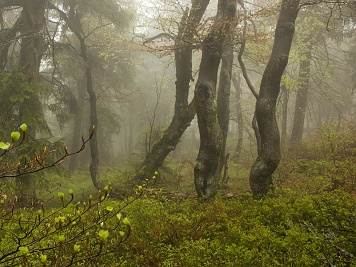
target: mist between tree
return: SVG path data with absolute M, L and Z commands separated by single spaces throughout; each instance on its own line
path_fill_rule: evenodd
M 335 189 L 346 199 L 354 199 L 356 186 L 355 137 L 356 87 L 355 64 L 356 53 L 355 32 L 356 5 L 354 1 L 258 0 L 146 0 L 64 1 L 18 0 L 14 1 L 0 0 L 0 81 L 1 159 L 0 190 L 5 200 L 18 208 L 38 208 L 44 203 L 54 207 L 58 206 L 57 191 L 75 190 L 76 194 L 70 201 L 86 201 L 89 195 L 100 196 L 109 191 L 96 205 L 109 201 L 126 201 L 130 195 L 140 198 L 136 203 L 158 205 L 156 199 L 189 205 L 217 205 L 222 208 L 224 201 L 248 201 L 251 209 L 255 200 L 271 201 L 283 197 L 284 204 L 296 198 L 316 195 L 321 204 L 313 207 L 321 213 L 320 205 L 334 206 Z M 318 263 L 345 266 L 354 262 L 356 252 L 345 245 L 345 253 L 340 249 L 326 248 Z M 91 261 L 97 265 L 104 245 L 99 239 L 96 247 L 101 253 L 89 252 L 79 262 Z M 312 220 L 306 220 L 305 229 L 307 233 L 321 234 L 324 228 Z M 52 264 L 75 264 L 78 250 L 71 259 L 62 262 L 52 259 Z M 120 247 L 128 237 L 127 233 L 114 237 Z M 191 239 L 204 241 L 206 236 L 197 230 Z M 183 246 L 183 238 L 167 242 L 174 246 Z M 25 267 L 32 260 L 23 252 L 21 259 Z M 141 266 L 162 266 L 157 263 L 140 262 Z M 231 262 L 232 266 L 249 266 L 244 263 Z M 28 126 L 25 131 L 18 130 L 24 123 Z M 99 225 L 95 224 L 84 226 L 93 229 Z M 155 185 L 147 184 L 153 176 Z M 62 200 L 63 213 L 68 208 Z M 337 241 L 324 238 L 336 246 Z M 324 203 L 322 196 L 330 193 Z M 348 221 L 346 212 L 341 219 Z M 138 215 L 133 205 L 132 214 Z M 187 262 L 185 266 L 198 266 Z M 105 222 L 112 219 L 100 217 Z

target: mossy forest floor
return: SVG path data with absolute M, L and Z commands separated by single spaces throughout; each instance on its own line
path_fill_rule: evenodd
M 252 199 L 248 184 L 248 177 L 251 160 L 243 156 L 239 163 L 229 162 L 229 183 L 221 188 L 217 197 L 209 201 L 199 201 L 194 193 L 193 172 L 193 160 L 176 161 L 169 159 L 168 163 L 160 172 L 155 186 L 145 188 L 142 196 L 121 210 L 122 216 L 130 219 L 132 229 L 129 237 L 109 253 L 89 262 L 86 266 L 167 266 L 187 267 L 204 266 L 356 266 L 356 152 L 355 135 L 353 131 L 342 133 L 327 133 L 314 140 L 309 140 L 298 147 L 297 152 L 286 154 L 274 176 L 274 184 L 269 195 L 263 200 Z M 38 196 L 43 198 L 47 205 L 57 207 L 61 205 L 57 195 L 58 191 L 67 192 L 72 188 L 74 192 L 74 203 L 78 201 L 84 202 L 89 194 L 98 195 L 93 187 L 88 174 L 79 172 L 71 175 L 60 173 L 44 175 L 43 190 L 38 190 Z M 104 183 L 111 184 L 114 190 L 119 187 L 124 200 L 108 199 L 101 205 L 107 205 L 107 211 L 116 210 L 127 203 L 126 195 L 134 194 L 134 188 L 126 186 L 131 172 L 118 169 L 101 169 L 101 177 Z M 117 243 L 113 233 L 109 231 L 108 241 L 103 247 L 108 249 Z M 85 252 L 82 248 L 77 256 Z M 7 242 L 3 238 L 1 243 Z

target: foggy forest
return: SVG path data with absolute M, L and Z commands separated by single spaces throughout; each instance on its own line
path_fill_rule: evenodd
M 169 267 L 224 266 L 356 266 L 356 0 L 0 0 L 0 266 L 165 266 Z

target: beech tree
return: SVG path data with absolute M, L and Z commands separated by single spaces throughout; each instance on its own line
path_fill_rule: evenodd
M 161 33 L 144 41 L 144 45 L 162 37 L 174 40 L 174 51 L 176 78 L 175 87 L 176 95 L 175 102 L 174 115 L 168 127 L 157 141 L 152 146 L 149 153 L 148 153 L 135 176 L 135 180 L 142 180 L 153 175 L 156 170 L 161 166 L 164 160 L 171 151 L 174 150 L 184 132 L 190 124 L 196 114 L 195 107 L 195 103 L 194 99 L 189 103 L 188 99 L 190 88 L 190 83 L 193 79 L 192 70 L 192 55 L 197 36 L 195 29 L 199 24 L 210 0 L 192 0 L 192 6 L 186 9 L 179 24 L 178 31 L 176 36 L 166 33 Z
M 233 19 L 236 12 L 236 1 L 219 0 L 217 13 L 213 24 L 209 33 L 205 38 L 202 44 L 202 57 L 199 70 L 199 76 L 195 88 L 195 94 L 196 107 L 200 137 L 200 146 L 194 169 L 194 176 L 195 186 L 198 197 L 211 198 L 217 193 L 217 180 L 216 176 L 222 145 L 222 134 L 218 122 L 216 103 L 216 91 L 218 70 L 221 58 L 224 40 L 226 39 L 230 28 L 234 25 Z
M 286 66 L 287 65 L 295 28 L 295 23 L 299 9 L 299 0 L 283 0 L 281 4 L 280 12 L 275 31 L 274 42 L 271 55 L 263 75 L 260 87 L 260 90 L 256 105 L 256 118 L 258 126 L 258 130 L 261 137 L 261 146 L 258 151 L 258 155 L 251 169 L 250 176 L 250 185 L 254 198 L 260 198 L 267 194 L 270 188 L 272 181 L 272 175 L 280 161 L 280 137 L 275 113 L 276 109 L 276 104 L 280 89 L 281 78 Z
M 224 39 L 221 61 L 221 66 L 218 89 L 217 92 L 217 116 L 219 125 L 222 135 L 222 147 L 220 152 L 220 156 L 216 174 L 218 181 L 219 181 L 222 171 L 225 165 L 224 172 L 221 179 L 222 183 L 226 184 L 227 174 L 227 164 L 228 154 L 226 154 L 226 147 L 229 127 L 230 115 L 230 94 L 232 79 L 232 72 L 234 56 L 234 38 L 233 33 L 232 29 L 228 35 Z M 231 28 L 234 28 L 236 23 L 236 11 L 233 19 L 234 25 L 230 25 Z
M 199 42 L 197 29 L 200 21 L 210 1 L 197 0 L 199 1 L 192 1 L 192 5 L 190 9 L 186 8 L 180 22 L 177 34 L 173 36 L 172 33 L 161 33 L 153 37 L 147 39 L 144 44 L 149 43 L 159 38 L 168 38 L 174 41 L 174 50 L 176 73 L 176 95 L 174 115 L 170 124 L 159 140 L 155 142 L 137 174 L 135 179 L 143 179 L 153 174 L 158 168 L 166 157 L 175 147 L 197 111 L 201 138 L 203 140 L 195 168 L 195 184 L 199 197 L 205 197 L 209 198 L 215 195 L 217 188 L 216 179 L 218 162 L 221 148 L 220 131 L 217 118 L 216 103 L 216 90 L 218 70 L 221 58 L 223 44 L 227 37 L 229 28 L 234 25 L 233 19 L 236 9 L 236 1 L 218 1 L 218 11 L 213 23 L 210 28 L 210 32 L 205 36 L 202 43 Z M 195 44 L 201 45 L 202 51 L 202 57 L 199 69 L 198 80 L 196 84 L 194 98 L 189 104 L 188 99 L 190 83 L 193 79 L 192 70 L 192 54 Z M 204 162 L 209 158 L 214 158 L 214 164 L 210 166 L 209 162 Z M 208 144 L 212 139 L 215 142 L 211 148 L 207 148 Z M 213 137 L 211 134 L 213 127 L 217 138 Z M 229 86 L 222 82 L 222 90 Z M 204 99 L 204 94 L 208 94 L 210 99 Z M 206 118 L 211 121 L 206 126 L 205 122 Z M 209 155 L 204 156 L 206 150 L 209 150 Z M 228 94 L 226 90 L 222 95 Z M 207 179 L 211 185 L 207 185 Z M 209 115 L 206 112 L 207 106 Z M 213 104 L 212 108 L 209 104 Z

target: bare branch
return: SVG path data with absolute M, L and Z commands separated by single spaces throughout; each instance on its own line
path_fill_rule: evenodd
M 243 35 L 242 37 L 240 50 L 238 54 L 238 61 L 240 65 L 242 72 L 244 78 L 250 90 L 255 97 L 257 100 L 259 96 L 258 93 L 252 84 L 247 72 L 247 70 L 242 58 L 244 51 L 246 43 L 246 39 L 247 19 L 247 12 L 245 7 L 242 1 L 239 1 L 239 5 L 240 4 L 244 11 L 244 22 Z
M 6 169 L 0 174 L 0 178 L 13 177 L 18 177 L 27 174 L 35 173 L 49 168 L 57 166 L 63 163 L 66 158 L 74 155 L 79 153 L 84 150 L 86 145 L 90 140 L 93 136 L 95 132 L 95 125 L 93 125 L 92 130 L 90 136 L 86 139 L 82 138 L 82 145 L 77 151 L 69 153 L 67 148 L 68 147 L 64 146 L 64 152 L 63 156 L 62 156 L 51 163 L 46 165 L 45 162 L 46 155 L 47 155 L 56 151 L 49 151 L 48 153 L 45 147 L 42 155 L 35 155 L 34 159 L 28 162 L 21 163 L 19 162 L 15 167 Z M 17 147 L 22 144 L 23 140 L 18 145 L 13 148 Z M 6 153 L 7 149 L 2 155 Z
M 168 38 L 174 40 L 175 40 L 175 37 L 170 34 L 166 33 L 161 33 L 157 35 L 146 39 L 143 43 L 144 44 L 148 43 L 160 38 Z

